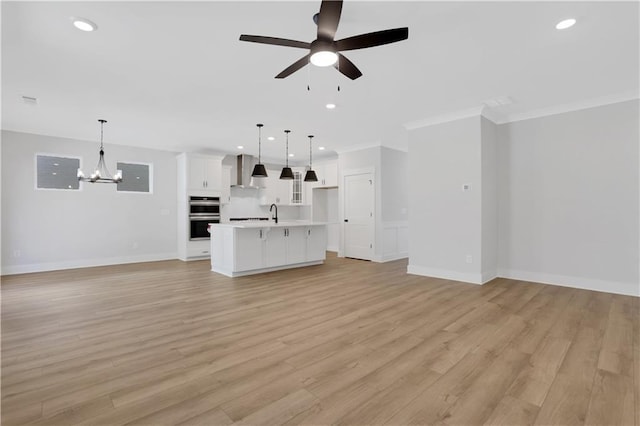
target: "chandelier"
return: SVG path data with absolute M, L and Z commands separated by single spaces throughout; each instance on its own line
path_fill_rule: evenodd
M 87 178 L 80 168 L 78 168 L 77 175 L 79 181 L 87 181 L 93 183 L 117 183 L 122 182 L 123 179 L 121 170 L 117 170 L 116 174 L 112 177 L 106 166 L 104 159 L 103 138 L 103 126 L 107 121 L 103 119 L 99 119 L 100 125 L 100 144 L 99 159 L 94 172 Z

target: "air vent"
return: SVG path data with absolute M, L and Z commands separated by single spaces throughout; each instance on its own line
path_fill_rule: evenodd
M 38 99 L 35 97 L 26 96 L 22 96 L 23 101 L 25 104 L 32 105 L 37 105 L 38 103 Z

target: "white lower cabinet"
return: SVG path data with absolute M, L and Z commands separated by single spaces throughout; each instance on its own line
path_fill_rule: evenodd
M 293 227 L 287 228 L 286 243 L 286 263 L 293 264 L 307 261 L 306 252 L 306 246 L 307 240 L 306 231 L 307 227 Z
M 322 225 L 279 226 L 256 228 L 246 228 L 223 225 L 212 225 L 211 258 L 212 270 L 230 276 L 244 275 L 294 267 L 305 266 L 322 263 L 326 257 L 326 227 Z
M 307 261 L 306 254 L 306 245 L 307 241 L 306 234 L 306 228 L 300 227 L 274 227 L 268 232 L 265 247 L 265 253 L 266 267 L 270 267 L 300 263 Z
M 265 266 L 270 267 L 279 266 L 285 264 L 287 260 L 286 253 L 286 239 L 285 235 L 286 231 L 285 228 L 275 227 L 269 229 L 265 241 Z
M 265 230 L 252 228 L 235 228 L 235 239 L 234 250 L 236 254 L 234 257 L 234 269 L 240 271 L 259 269 L 264 267 L 263 257 L 264 249 L 264 237 Z
M 306 247 L 306 258 L 308 261 L 319 260 L 323 260 L 326 258 L 327 242 L 327 230 L 325 226 L 319 226 L 315 227 L 309 227 L 305 229 L 307 234 L 305 239 Z

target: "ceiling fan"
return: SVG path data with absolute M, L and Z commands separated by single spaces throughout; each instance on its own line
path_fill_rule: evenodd
M 339 52 L 378 46 L 408 39 L 408 27 L 391 29 L 368 33 L 350 37 L 339 40 L 333 40 L 340 20 L 343 0 L 322 0 L 319 13 L 315 14 L 313 19 L 317 26 L 317 39 L 311 42 L 306 42 L 280 38 L 254 35 L 241 35 L 239 40 L 258 43 L 308 49 L 309 53 L 279 73 L 275 78 L 285 78 L 305 66 L 310 62 L 318 67 L 334 65 L 336 69 L 350 79 L 354 80 L 362 76 L 361 71 L 348 59 Z

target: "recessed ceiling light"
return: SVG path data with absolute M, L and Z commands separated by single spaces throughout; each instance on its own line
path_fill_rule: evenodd
M 289 157 L 294 157 L 294 155 L 295 154 L 291 153 L 290 152 Z
M 271 136 L 270 135 L 267 139 L 270 141 L 276 140 L 275 139 L 275 137 Z
M 238 148 L 237 149 L 241 150 L 244 149 L 244 146 L 240 145 L 236 147 Z
M 73 17 L 75 18 L 72 18 L 73 25 L 78 29 L 87 32 L 89 32 L 97 30 L 97 25 L 93 22 L 87 19 L 83 18 L 79 18 Z
M 329 109 L 335 109 L 336 107 L 336 105 L 332 103 L 328 103 L 327 105 L 326 103 L 326 108 Z
M 563 30 L 571 27 L 576 23 L 576 19 L 570 18 L 571 19 L 566 19 L 561 21 L 556 25 L 556 29 L 561 30 Z
M 319 150 L 325 150 L 325 147 L 323 146 L 318 147 Z

